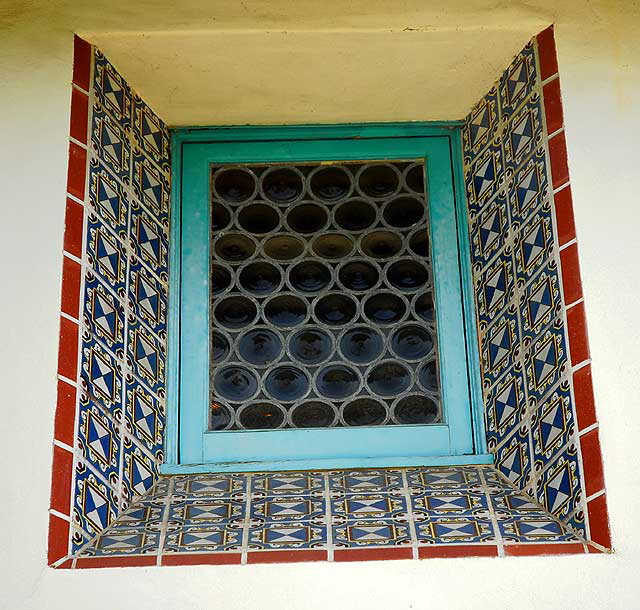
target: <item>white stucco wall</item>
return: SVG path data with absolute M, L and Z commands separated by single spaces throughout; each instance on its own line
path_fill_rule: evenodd
M 640 532 L 637 507 L 640 494 L 639 442 L 640 346 L 637 322 L 640 293 L 639 199 L 637 190 L 640 132 L 639 16 L 628 1 L 604 10 L 606 21 L 595 19 L 588 10 L 573 15 L 565 6 L 557 17 L 557 40 L 565 106 L 568 147 L 606 477 L 616 554 L 560 557 L 377 562 L 363 563 L 57 571 L 45 567 L 47 515 L 53 421 L 69 101 L 72 30 L 82 31 L 81 17 L 32 23 L 20 2 L 0 15 L 4 18 L 20 17 L 20 24 L 0 32 L 1 185 L 0 190 L 0 255 L 3 332 L 0 347 L 3 489 L 0 505 L 0 608 L 25 609 L 92 608 L 151 608 L 161 610 L 208 608 L 365 608 L 370 609 L 453 608 L 640 608 L 638 578 L 640 566 Z M 553 13 L 540 9 L 539 18 Z

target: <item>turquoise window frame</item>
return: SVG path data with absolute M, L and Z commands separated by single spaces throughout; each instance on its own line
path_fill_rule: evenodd
M 167 374 L 167 424 L 165 436 L 165 463 L 160 467 L 163 474 L 206 472 L 274 470 L 493 463 L 486 446 L 466 209 L 463 185 L 460 123 L 396 123 L 384 124 L 194 128 L 175 130 L 172 134 L 172 162 L 173 180 L 171 226 Z M 447 425 L 332 429 L 335 452 L 347 442 L 350 454 L 325 458 L 315 449 L 324 430 L 301 430 L 204 432 L 208 399 L 208 312 L 209 208 L 202 209 L 202 201 L 209 202 L 208 179 L 211 163 L 319 161 L 427 157 L 429 202 L 444 198 L 453 205 L 430 207 L 437 320 L 440 338 L 450 337 L 438 346 Z M 430 455 L 404 455 L 403 438 L 413 446 L 429 427 Z M 394 455 L 370 457 L 370 446 L 383 446 Z M 285 447 L 276 457 L 268 457 L 274 445 Z M 198 341 L 204 329 L 206 341 Z M 281 436 L 274 444 L 274 433 Z

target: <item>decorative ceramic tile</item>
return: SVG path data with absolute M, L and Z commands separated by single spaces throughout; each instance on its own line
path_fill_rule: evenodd
M 414 518 L 442 516 L 478 516 L 489 517 L 490 515 L 485 492 L 472 492 L 468 490 L 435 490 L 411 496 L 412 510 Z
M 102 556 L 117 555 L 138 554 L 157 553 L 160 536 L 158 532 L 143 530 L 133 530 L 128 532 L 107 530 L 96 538 L 95 543 L 79 554 L 80 557 L 85 556 Z
M 500 140 L 494 140 L 480 156 L 474 159 L 465 158 L 465 178 L 467 185 L 467 198 L 470 211 L 477 212 L 484 206 L 501 187 L 504 181 L 503 172 L 503 165 L 502 148 Z
M 99 217 L 92 213 L 87 216 L 87 250 L 85 254 L 87 262 L 95 274 L 117 294 L 123 297 L 125 290 L 126 256 L 124 245 L 109 231 Z
M 365 470 L 347 471 L 340 473 L 330 473 L 329 477 L 331 490 L 340 490 L 346 493 L 362 493 L 385 492 L 393 491 L 402 487 L 402 477 L 400 471 L 376 469 L 378 470 Z
M 302 496 L 298 495 L 292 496 L 283 496 L 279 495 L 275 496 L 261 497 L 261 493 L 256 495 L 259 496 L 251 501 L 251 518 L 257 522 L 261 521 L 272 522 L 300 520 L 311 520 L 324 517 L 326 513 L 326 502 L 324 498 L 315 496 Z
M 432 517 L 424 522 L 416 523 L 416 532 L 418 543 L 438 544 L 459 543 L 475 543 L 486 542 L 495 540 L 495 534 L 491 520 L 469 517 Z
M 453 467 L 431 468 L 411 468 L 406 470 L 408 483 L 411 493 L 421 493 L 421 489 L 427 488 L 440 489 L 463 489 L 480 488 L 482 484 L 478 468 L 474 467 L 452 466 Z
M 498 114 L 497 87 L 493 87 L 476 105 L 468 116 L 463 129 L 463 134 L 464 150 L 473 158 L 489 143 L 497 126 Z
M 518 228 L 515 236 L 514 247 L 516 262 L 516 272 L 519 282 L 527 283 L 533 275 L 537 273 L 544 261 L 554 254 L 553 230 L 551 216 L 551 204 L 547 201 L 531 216 L 527 222 Z
M 91 142 L 93 153 L 112 174 L 126 185 L 129 181 L 131 149 L 128 134 L 98 105 L 94 105 L 93 112 L 93 120 L 91 134 Z
M 579 507 L 582 500 L 581 479 L 580 469 L 577 457 L 577 449 L 576 445 L 571 445 L 558 455 L 554 456 L 550 464 L 537 481 L 537 498 L 550 513 L 561 519 L 571 514 Z
M 163 449 L 164 411 L 162 404 L 140 383 L 134 377 L 126 377 L 126 403 L 127 429 L 130 434 L 138 439 L 153 454 Z
M 127 361 L 134 374 L 144 381 L 153 392 L 164 391 L 165 349 L 164 344 L 137 321 L 130 321 L 127 345 Z
M 109 352 L 103 347 L 90 335 L 86 334 L 83 338 L 80 404 L 98 403 L 106 412 L 111 413 L 115 419 L 121 419 L 122 368 L 121 363 Z
M 203 527 L 213 524 L 232 523 L 242 523 L 245 517 L 246 509 L 246 501 L 242 499 L 237 500 L 230 498 L 213 498 L 211 499 L 195 499 L 172 501 L 169 509 L 168 520 L 171 526 L 178 524 L 182 527 L 198 526 Z
M 519 426 L 525 414 L 527 406 L 523 372 L 521 366 L 515 366 L 506 373 L 489 391 L 486 395 L 486 428 L 487 442 L 490 450 L 499 445 L 504 439 L 512 434 Z
M 173 498 L 187 497 L 200 498 L 213 498 L 228 497 L 239 494 L 244 494 L 247 490 L 247 475 L 240 475 L 211 474 L 209 475 L 202 475 L 182 476 L 174 477 Z
M 400 495 L 382 494 L 350 494 L 338 499 L 332 500 L 331 505 L 331 511 L 334 518 L 347 519 L 389 519 L 398 518 L 406 521 L 408 513 L 406 499 Z
M 155 458 L 148 454 L 135 444 L 131 437 L 125 435 L 123 442 L 123 453 L 124 459 L 122 477 L 122 483 L 123 505 L 126 505 L 134 499 L 143 496 L 153 487 L 158 475 L 158 468 L 156 460 L 162 457 L 162 450 Z
M 549 198 L 549 188 L 547 175 L 546 160 L 544 149 L 536 149 L 533 154 L 514 174 L 510 200 L 510 211 L 513 221 L 522 224 L 533 210 L 537 209 L 541 203 Z
M 498 523 L 503 539 L 507 542 L 552 542 L 575 541 L 579 539 L 554 519 L 535 516 L 530 517 L 522 517 L 515 519 L 499 521 Z
M 87 270 L 85 274 L 84 314 L 83 318 L 84 326 L 93 336 L 97 338 L 117 357 L 122 358 L 124 353 L 124 308 L 121 302 L 101 284 L 91 270 Z
M 547 330 L 537 340 L 533 342 L 525 355 L 525 366 L 527 382 L 527 391 L 529 396 L 539 400 L 559 379 L 565 373 L 567 366 L 567 359 L 564 332 L 564 323 L 562 318 L 557 318 Z
M 324 489 L 324 477 L 322 473 L 306 472 L 284 472 L 280 473 L 259 473 L 252 476 L 251 487 L 252 493 L 265 496 L 299 496 L 322 493 Z
M 163 553 L 182 552 L 191 552 L 240 551 L 242 539 L 242 525 L 229 524 L 227 525 L 195 526 L 167 532 Z
M 559 285 L 557 263 L 554 258 L 549 258 L 541 268 L 537 276 L 534 276 L 526 288 L 521 288 L 520 301 L 520 319 L 522 323 L 522 330 L 523 336 L 533 339 L 556 318 L 562 314 L 562 302 Z
M 83 461 L 89 464 L 107 480 L 113 485 L 117 485 L 119 470 L 120 448 L 120 435 L 118 425 L 93 404 L 84 404 L 81 400 L 80 407 L 80 416 L 78 426 L 78 445 L 82 455 Z
M 168 171 L 169 147 L 169 136 L 168 131 L 164 123 L 138 95 L 134 95 L 134 127 L 133 131 L 134 137 L 138 145 L 164 173 Z
M 509 116 L 525 101 L 536 85 L 537 79 L 533 44 L 529 43 L 516 57 L 508 68 L 506 69 L 499 82 L 500 108 L 502 116 Z
M 514 274 L 513 263 L 510 249 L 506 247 L 483 272 L 475 278 L 475 286 L 478 317 L 480 324 L 489 325 L 512 299 L 514 292 Z
M 530 434 L 528 426 L 528 422 L 524 421 L 521 425 L 510 438 L 505 441 L 495 452 L 496 466 L 497 470 L 513 485 L 521 489 L 525 488 L 531 477 L 530 443 Z
M 92 207 L 108 226 L 122 239 L 126 240 L 129 208 L 129 204 L 127 192 L 120 182 L 113 177 L 97 160 L 92 158 L 89 169 L 89 202 Z
M 143 153 L 136 149 L 133 150 L 133 170 L 132 175 L 134 191 L 138 200 L 142 202 L 158 221 L 165 226 L 168 226 L 169 192 L 169 183 L 168 176 L 148 160 Z
M 124 79 L 100 51 L 95 50 L 94 77 L 94 94 L 101 106 L 123 127 L 130 129 L 132 109 L 132 92 Z
M 389 520 L 377 519 L 370 520 L 350 520 L 343 524 L 332 526 L 334 547 L 357 547 L 411 545 L 410 529 L 408 525 Z
M 168 255 L 168 234 L 166 229 L 159 224 L 134 200 L 131 206 L 131 227 L 130 242 L 137 257 L 143 260 L 163 282 L 168 283 L 167 259 Z
M 158 281 L 136 257 L 132 256 L 130 260 L 129 291 L 128 297 L 131 309 L 135 316 L 142 319 L 156 335 L 161 336 L 165 334 L 166 324 L 167 290 L 165 285 Z
M 477 216 L 473 215 L 470 220 L 470 232 L 472 244 L 472 263 L 478 270 L 482 269 L 505 244 L 510 237 L 509 224 L 509 218 L 506 198 L 504 192 L 498 192 L 492 201 L 487 204 Z
M 270 523 L 251 527 L 248 534 L 248 550 L 267 549 L 297 549 L 320 548 L 327 545 L 327 533 L 326 526 L 309 522 L 292 521 L 281 523 Z
M 481 336 L 481 362 L 484 375 L 485 383 L 492 384 L 496 382 L 506 370 L 512 368 L 520 355 L 520 345 L 519 328 L 517 314 L 517 307 L 512 302 L 506 309 Z
M 76 491 L 73 512 L 74 521 L 79 527 L 90 535 L 98 534 L 115 521 L 116 515 L 117 497 L 114 490 L 93 473 L 86 463 L 80 460 L 76 467 Z

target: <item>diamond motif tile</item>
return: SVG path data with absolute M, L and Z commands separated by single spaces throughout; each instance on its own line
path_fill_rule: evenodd
M 538 470 L 542 470 L 547 462 L 556 452 L 573 438 L 575 431 L 574 420 L 571 405 L 570 387 L 567 380 L 559 384 L 552 394 L 535 407 L 532 418 L 532 426 L 534 458 Z
M 554 258 L 548 260 L 531 282 L 522 292 L 520 302 L 520 314 L 523 336 L 533 339 L 556 318 L 562 313 L 562 303 L 559 286 L 557 265 Z
M 425 488 L 442 489 L 468 489 L 479 488 L 482 484 L 478 469 L 473 467 L 452 466 L 454 467 L 430 468 L 411 468 L 406 470 L 408 483 L 411 493 L 421 493 Z
M 132 94 L 128 85 L 124 79 L 100 51 L 95 50 L 94 81 L 93 85 L 95 96 L 102 107 L 123 127 L 130 127 L 131 122 L 132 100 Z
M 517 429 L 511 437 L 505 441 L 501 447 L 495 451 L 496 468 L 509 482 L 516 487 L 521 489 L 525 488 L 531 478 L 530 439 L 530 433 L 527 422 L 524 422 L 521 427 Z
M 567 360 L 564 333 L 564 326 L 562 318 L 557 318 L 553 323 L 531 346 L 525 356 L 525 364 L 527 379 L 527 392 L 530 397 L 538 399 L 542 397 L 550 387 L 556 383 L 567 368 Z
M 168 131 L 164 123 L 138 95 L 134 95 L 134 136 L 138 145 L 151 160 L 158 166 L 163 169 L 168 167 L 169 152 L 169 138 Z
M 477 213 L 492 197 L 501 187 L 503 183 L 503 167 L 502 148 L 499 141 L 492 141 L 484 152 L 476 158 L 465 157 L 465 179 L 467 186 L 467 195 L 469 210 Z
M 164 283 L 168 282 L 167 262 L 168 250 L 168 236 L 167 229 L 154 220 L 150 214 L 146 211 L 134 200 L 131 206 L 131 233 L 130 240 L 136 256 L 146 263 Z
M 309 522 L 302 522 L 293 521 L 284 523 L 268 523 L 250 528 L 248 536 L 248 550 L 269 549 L 296 549 L 319 548 L 325 547 L 327 543 L 327 533 L 326 526 Z
M 519 427 L 527 408 L 523 371 L 520 366 L 515 366 L 502 377 L 491 389 L 486 395 L 486 402 L 487 442 L 490 449 L 496 447 Z
M 499 521 L 499 526 L 503 538 L 508 542 L 553 542 L 574 541 L 578 540 L 575 536 L 564 528 L 557 521 L 548 518 L 532 516 L 509 520 Z
M 416 533 L 419 544 L 477 543 L 492 541 L 496 538 L 491 521 L 481 518 L 461 517 L 434 517 L 416 524 Z
M 486 146 L 490 142 L 493 132 L 496 128 L 498 112 L 497 101 L 497 89 L 493 88 L 480 101 L 474 108 L 469 115 L 463 129 L 463 135 L 464 149 L 474 156 Z
M 411 497 L 413 517 L 419 520 L 423 518 L 438 516 L 490 516 L 485 493 L 479 491 L 459 490 L 433 490 Z
M 252 476 L 252 493 L 262 494 L 270 496 L 282 495 L 287 496 L 298 496 L 307 495 L 324 491 L 324 478 L 321 473 L 305 472 L 284 472 L 282 473 L 260 473 Z
M 111 413 L 117 421 L 121 416 L 122 368 L 120 362 L 110 353 L 95 341 L 92 337 L 88 337 L 83 342 L 82 351 L 83 367 L 81 373 L 82 383 L 80 395 L 80 404 L 94 403 L 99 405 L 107 412 Z
M 547 259 L 553 256 L 553 232 L 551 216 L 551 202 L 545 202 L 530 218 L 525 224 L 518 228 L 515 239 L 514 249 L 516 254 L 516 272 L 519 282 L 526 283 L 539 271 Z
M 127 425 L 129 433 L 134 436 L 153 454 L 162 450 L 163 446 L 164 412 L 163 405 L 140 383 L 136 379 L 129 377 L 126 381 L 126 403 Z
M 203 500 L 199 499 L 183 500 L 171 503 L 168 519 L 170 528 L 177 526 L 184 527 L 198 526 L 203 527 L 212 524 L 233 523 L 237 524 L 243 522 L 246 511 L 246 503 L 245 499 L 217 498 Z
M 85 275 L 85 290 L 84 301 L 85 305 L 84 316 L 85 328 L 101 341 L 108 349 L 122 359 L 124 346 L 123 340 L 124 326 L 124 307 L 118 299 L 99 283 L 96 276 L 88 269 Z
M 195 526 L 167 532 L 163 553 L 184 552 L 190 552 L 241 551 L 242 527 L 227 525 L 218 525 L 202 527 Z
M 515 172 L 510 200 L 510 211 L 513 221 L 521 224 L 526 221 L 530 214 L 539 207 L 541 203 L 550 198 L 550 193 L 545 162 L 545 154 L 543 149 L 536 149 L 531 157 Z
M 93 121 L 91 135 L 91 144 L 93 153 L 111 173 L 121 181 L 125 183 L 129 181 L 129 171 L 131 154 L 129 138 L 125 131 L 111 117 L 98 107 L 94 107 L 93 114 Z
M 400 495 L 380 494 L 349 494 L 331 501 L 331 511 L 334 518 L 355 519 L 361 520 L 366 519 L 390 519 L 394 518 L 407 519 L 407 506 L 405 498 Z
M 148 454 L 135 444 L 129 436 L 125 436 L 123 444 L 124 463 L 123 467 L 122 486 L 122 492 L 125 502 L 128 503 L 134 499 L 145 495 L 153 487 L 158 475 L 158 467 L 156 461 L 161 459 L 163 455 L 161 449 L 155 458 Z
M 116 517 L 115 507 L 117 506 L 116 495 L 112 489 L 93 473 L 83 460 L 79 460 L 76 469 L 76 487 L 73 512 L 73 520 L 82 530 L 91 536 L 99 533 L 115 521 Z M 80 537 L 74 545 L 76 549 L 82 544 L 83 540 Z
M 499 379 L 506 370 L 511 368 L 518 357 L 520 352 L 520 341 L 517 314 L 517 309 L 514 304 L 510 304 L 506 309 L 481 336 L 481 359 L 486 383 L 492 384 Z
M 504 138 L 504 158 L 506 166 L 516 170 L 530 154 L 544 146 L 540 96 L 534 92 L 523 107 L 516 111 L 506 127 Z
M 330 483 L 331 490 L 341 490 L 347 493 L 363 493 L 386 492 L 397 490 L 402 487 L 402 479 L 400 471 L 380 469 L 376 470 L 346 471 L 339 473 L 330 473 L 329 477 Z
M 143 325 L 136 321 L 130 321 L 127 351 L 127 359 L 135 375 L 144 381 L 151 391 L 157 393 L 163 390 L 164 384 L 165 356 L 165 344 L 150 333 Z
M 89 168 L 89 201 L 92 208 L 103 221 L 122 239 L 126 239 L 129 208 L 128 195 L 122 184 L 117 180 L 96 160 L 92 159 Z
M 540 476 L 536 483 L 536 492 L 538 501 L 553 515 L 561 519 L 571 514 L 582 504 L 582 494 L 580 482 L 580 469 L 577 457 L 577 449 L 575 445 L 571 445 L 565 450 L 551 458 L 544 473 Z
M 136 149 L 133 150 L 133 169 L 132 173 L 134 190 L 138 200 L 142 202 L 153 215 L 155 219 L 165 225 L 168 225 L 169 191 L 169 181 L 167 175 L 148 160 L 143 153 Z
M 408 525 L 388 520 L 380 519 L 376 520 L 350 520 L 343 524 L 332 526 L 334 547 L 356 547 L 409 545 L 411 541 L 410 529 Z
M 166 323 L 167 295 L 167 288 L 133 255 L 130 260 L 129 293 L 129 301 L 135 315 L 143 320 L 156 335 L 161 336 L 165 335 Z
M 475 287 L 478 317 L 481 325 L 489 325 L 513 298 L 514 290 L 514 278 L 513 263 L 510 250 L 506 248 L 484 271 L 475 278 Z
M 212 474 L 208 475 L 179 476 L 174 478 L 174 482 L 173 497 L 214 498 L 227 497 L 238 494 L 243 494 L 247 491 L 247 477 L 243 475 L 234 475 Z
M 536 83 L 537 78 L 533 46 L 530 42 L 516 57 L 504 73 L 500 80 L 499 89 L 501 112 L 503 116 L 510 116 L 527 98 L 534 88 Z
M 487 204 L 478 215 L 472 215 L 470 222 L 470 232 L 472 244 L 472 261 L 475 268 L 481 269 L 491 260 L 496 253 L 504 247 L 510 236 L 506 194 L 500 191 L 492 201 Z
M 324 518 L 326 511 L 326 503 L 324 498 L 315 496 L 270 496 L 263 498 L 259 496 L 251 501 L 251 518 L 256 520 L 269 522 L 310 520 L 320 518 Z

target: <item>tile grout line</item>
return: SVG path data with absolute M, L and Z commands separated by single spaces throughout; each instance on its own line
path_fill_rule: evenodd
M 166 538 L 171 505 L 175 481 L 175 477 L 170 477 L 167 492 L 167 496 L 165 501 L 165 505 L 163 509 L 163 514 L 160 535 L 159 534 L 158 544 L 156 566 L 161 566 L 162 562 L 164 545 Z
M 577 244 L 577 237 L 575 237 L 561 245 L 558 246 L 558 251 L 561 252 L 572 245 Z M 562 276 L 562 273 L 559 274 Z
M 490 517 L 495 535 L 495 543 L 497 547 L 499 557 L 505 557 L 504 543 L 500 532 L 498 520 L 496 516 L 490 491 L 484 475 L 484 471 L 482 468 L 476 467 L 482 483 L 482 489 L 486 499 Z
M 325 510 L 327 545 L 327 556 L 326 560 L 330 562 L 334 561 L 333 527 L 331 496 L 331 491 L 330 476 L 328 471 L 323 472 L 324 484 L 324 494 L 326 505 Z
M 409 523 L 409 527 L 411 538 L 412 559 L 419 559 L 418 542 L 414 517 L 413 512 L 412 499 L 409 488 L 407 473 L 407 469 L 402 469 L 403 493 L 407 506 L 407 512 Z
M 247 473 L 244 475 L 246 480 L 245 487 L 246 491 L 245 506 L 245 514 L 243 522 L 241 544 L 241 565 L 247 565 L 248 555 L 249 539 L 252 502 L 253 493 L 252 495 L 253 473 Z

